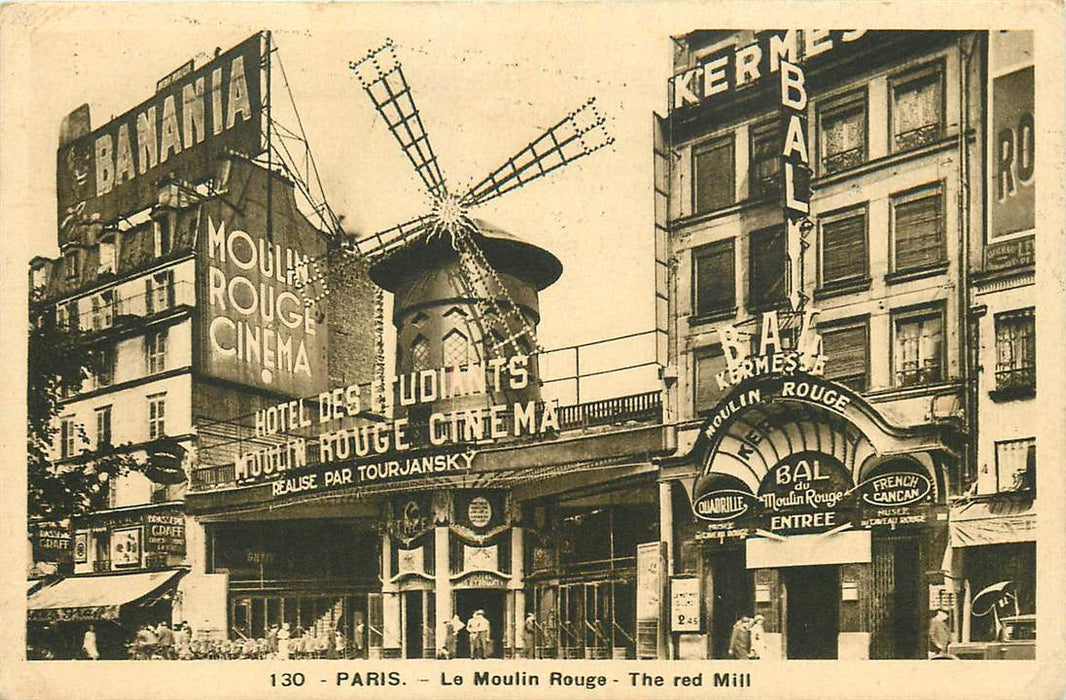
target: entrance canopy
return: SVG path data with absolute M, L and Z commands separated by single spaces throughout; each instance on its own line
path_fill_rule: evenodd
M 164 571 L 69 577 L 30 596 L 26 602 L 30 621 L 76 621 L 113 620 L 118 618 L 122 606 L 139 602 L 163 591 L 176 583 L 183 570 L 168 570 Z

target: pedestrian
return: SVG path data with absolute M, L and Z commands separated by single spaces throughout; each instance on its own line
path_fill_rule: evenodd
M 276 655 L 278 651 L 278 639 L 279 627 L 277 623 L 273 623 L 269 628 L 266 635 L 267 643 L 267 651 L 272 657 Z
M 523 633 L 523 639 L 525 654 L 525 658 L 535 658 L 536 636 L 536 630 L 537 626 L 535 614 L 532 611 L 527 613 L 524 624 Z
M 948 611 L 945 607 L 941 606 L 931 618 L 929 624 L 929 658 L 947 654 L 951 636 L 951 632 L 948 622 L 949 617 Z
M 338 628 L 334 632 L 334 637 L 333 641 L 335 656 L 337 658 L 346 658 L 346 642 L 342 629 Z
M 357 612 L 355 616 L 355 622 L 353 638 L 353 653 L 355 658 L 364 658 L 366 650 L 365 625 L 363 617 L 361 612 Z
M 764 618 L 761 614 L 756 614 L 752 620 L 750 627 L 750 658 L 755 659 L 761 659 L 766 658 L 766 653 L 767 649 L 765 637 Z
M 173 632 L 169 628 L 168 624 L 165 620 L 160 622 L 156 629 L 157 643 L 161 654 L 163 658 L 169 659 L 173 658 L 175 639 Z
M 467 623 L 466 627 L 470 638 L 471 658 L 476 659 L 484 659 L 487 655 L 491 653 L 491 626 L 488 620 L 484 615 L 484 610 L 478 609 Z
M 94 625 L 89 625 L 84 635 L 82 649 L 89 660 L 95 661 L 99 659 L 96 634 Z
M 752 620 L 746 616 L 742 616 L 734 625 L 731 632 L 729 651 L 730 658 L 744 660 L 751 659 L 751 632 L 750 627 Z
M 289 660 L 290 648 L 290 624 L 286 622 L 282 624 L 277 636 L 278 652 L 278 659 L 285 660 Z

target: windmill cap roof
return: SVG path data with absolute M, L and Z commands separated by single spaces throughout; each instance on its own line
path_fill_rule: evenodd
M 479 231 L 473 236 L 490 264 L 498 271 L 532 283 L 539 291 L 553 284 L 562 275 L 562 263 L 549 251 L 481 219 L 471 219 Z M 430 241 L 424 238 L 372 265 L 370 271 L 371 279 L 386 290 L 395 291 L 400 281 L 410 276 L 411 271 L 438 265 L 440 260 L 455 256 L 449 242 L 443 237 L 437 237 Z

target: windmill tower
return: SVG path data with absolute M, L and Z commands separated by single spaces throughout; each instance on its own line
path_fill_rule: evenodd
M 327 285 L 329 270 L 348 264 L 368 264 L 373 282 L 395 294 L 393 321 L 397 331 L 397 375 L 456 365 L 499 362 L 517 355 L 530 356 L 530 382 L 518 395 L 506 395 L 506 401 L 540 399 L 535 355 L 541 350 L 534 330 L 540 318 L 538 293 L 560 277 L 562 264 L 548 251 L 471 216 L 471 210 L 614 142 L 592 97 L 460 195 L 449 191 L 392 43 L 390 39 L 350 66 L 417 174 L 431 203 L 429 213 L 358 240 L 346 237 L 324 257 L 303 262 L 297 269 L 306 304 L 313 305 L 330 292 Z M 453 399 L 447 399 L 450 410 L 464 408 Z

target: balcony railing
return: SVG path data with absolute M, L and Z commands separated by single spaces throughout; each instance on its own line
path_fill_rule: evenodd
M 116 288 L 116 297 L 111 303 L 77 312 L 73 310 L 66 316 L 67 324 L 86 332 L 102 332 L 111 328 L 145 321 L 149 318 L 181 306 L 193 306 L 195 302 L 195 289 L 192 282 L 180 281 L 166 286 L 150 293 L 146 292 L 130 295 L 119 295 Z
M 1034 389 L 1036 383 L 1035 366 L 1025 366 L 1002 369 L 997 369 L 995 374 L 996 378 L 996 390 L 999 392 L 1022 392 Z

